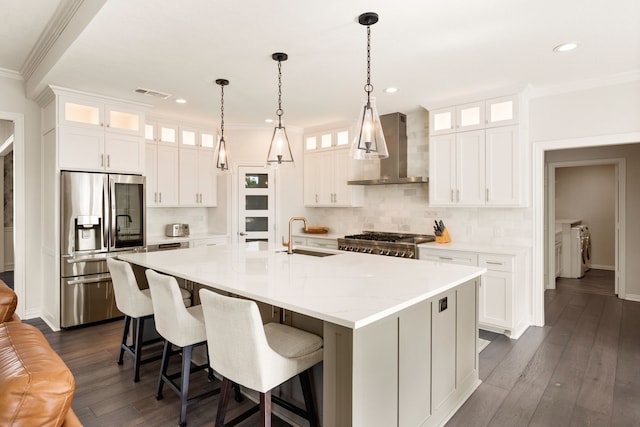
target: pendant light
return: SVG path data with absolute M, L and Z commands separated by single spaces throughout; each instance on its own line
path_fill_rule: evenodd
M 282 95 L 281 86 L 281 65 L 282 61 L 286 61 L 289 56 L 285 53 L 272 53 L 272 59 L 278 62 L 278 108 L 276 111 L 278 118 L 278 124 L 274 129 L 272 138 L 267 158 L 267 163 L 276 166 L 289 163 L 294 166 L 294 162 L 289 142 L 285 128 L 282 124 L 282 118 L 283 112 L 281 100 Z
M 224 86 L 229 85 L 229 81 L 225 79 L 218 79 L 214 82 L 221 86 L 221 121 L 220 128 L 221 132 L 217 147 L 216 160 L 216 168 L 223 172 L 229 170 L 229 163 L 228 152 L 226 148 L 226 144 L 224 136 Z
M 383 159 L 388 157 L 388 152 L 385 139 L 376 106 L 375 99 L 370 96 L 373 89 L 370 76 L 371 62 L 370 54 L 371 48 L 371 31 L 370 26 L 378 22 L 378 15 L 373 12 L 368 12 L 360 15 L 358 21 L 362 25 L 366 26 L 367 30 L 367 80 L 364 87 L 367 97 L 363 107 L 360 112 L 356 122 L 355 135 L 351 149 L 351 156 L 355 159 L 361 160 L 368 159 Z

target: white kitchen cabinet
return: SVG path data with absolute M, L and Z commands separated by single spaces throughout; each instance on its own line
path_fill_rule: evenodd
M 313 237 L 309 236 L 292 236 L 292 243 L 295 247 L 300 246 L 304 246 L 335 250 L 338 250 L 338 246 L 337 239 L 333 238 L 319 237 Z
M 214 150 L 217 134 L 215 131 L 205 130 L 194 126 L 182 125 L 180 127 L 180 137 L 179 139 L 180 147 L 195 148 L 199 148 L 203 150 Z
M 465 104 L 436 109 L 430 112 L 430 135 L 439 135 L 457 132 L 461 132 L 479 129 L 516 124 L 519 120 L 519 102 L 518 95 L 510 95 L 501 97 L 478 101 Z
M 484 130 L 463 132 L 432 137 L 430 143 L 430 203 L 434 205 L 460 205 L 475 206 L 484 204 L 485 198 L 485 137 Z
M 510 253 L 498 253 L 480 252 L 472 250 L 456 250 L 431 247 L 419 246 L 418 253 L 419 259 L 440 262 L 484 267 L 488 270 L 481 278 L 478 301 L 478 312 L 480 328 L 504 334 L 512 338 L 518 338 L 530 323 L 527 316 L 528 298 L 528 287 L 524 267 L 526 260 L 524 252 L 520 249 L 515 249 Z M 519 291 L 514 290 L 519 283 Z
M 145 125 L 145 139 L 147 143 L 159 143 L 178 147 L 179 127 L 177 123 L 173 123 L 162 121 L 147 121 Z
M 488 254 L 479 254 L 479 266 L 487 268 L 487 272 L 482 278 L 480 289 L 479 308 L 479 321 L 481 325 L 497 328 L 510 329 L 513 327 L 513 306 L 514 261 L 512 256 Z
M 526 203 L 522 187 L 523 177 L 519 135 L 521 127 L 513 124 L 518 122 L 518 96 L 509 96 L 432 111 L 431 118 L 430 145 L 430 190 L 429 194 L 430 204 L 437 206 L 521 206 Z
M 193 248 L 197 247 L 208 246 L 223 245 L 228 243 L 228 239 L 227 236 L 220 236 L 218 237 L 213 237 L 201 238 L 191 239 L 189 243 L 189 247 Z
M 180 147 L 179 152 L 179 204 L 182 206 L 215 207 L 217 203 L 217 178 L 215 164 L 214 151 L 206 149 Z
M 169 145 L 150 143 L 146 144 L 145 167 L 147 207 L 169 207 L 178 205 L 178 190 L 179 172 L 178 151 L 178 147 Z
M 340 147 L 312 152 L 307 151 L 304 156 L 304 202 L 307 207 L 347 207 L 362 206 L 364 190 L 361 186 L 351 186 L 347 184 L 355 168 L 354 161 L 349 156 L 349 147 Z
M 142 137 L 144 117 L 144 109 L 140 106 L 105 99 L 100 97 L 80 94 L 67 95 L 65 90 L 56 89 L 55 94 L 61 94 L 57 97 L 58 157 L 58 165 L 60 169 L 142 174 L 144 167 L 144 142 Z
M 93 129 L 100 129 L 118 133 L 141 136 L 143 131 L 142 127 L 144 122 L 144 109 L 140 107 L 121 102 L 91 96 L 75 95 L 63 95 L 58 98 L 59 113 L 58 118 L 58 124 Z

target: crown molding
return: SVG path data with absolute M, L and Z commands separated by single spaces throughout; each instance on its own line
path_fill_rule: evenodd
M 51 18 L 34 46 L 30 52 L 20 71 L 26 81 L 29 79 L 47 55 L 84 1 L 85 0 L 68 0 L 70 1 L 61 2 Z
M 565 84 L 533 87 L 529 98 L 539 98 L 552 96 L 567 93 L 610 86 L 632 82 L 636 81 L 640 81 L 640 70 L 634 70 L 601 77 L 570 82 Z
M 1 68 L 0 69 L 0 77 L 8 78 L 23 81 L 24 79 L 20 72 L 12 70 Z

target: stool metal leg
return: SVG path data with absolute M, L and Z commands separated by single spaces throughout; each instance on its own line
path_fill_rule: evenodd
M 125 315 L 124 319 L 124 323 L 122 335 L 119 358 L 117 364 L 118 362 L 118 366 L 123 364 L 123 357 L 127 343 L 128 334 L 131 320 L 131 316 Z
M 181 383 L 180 392 L 181 406 L 179 426 L 184 427 L 186 424 L 186 417 L 189 383 L 190 374 L 191 366 L 191 357 L 192 353 L 193 345 L 189 345 L 182 349 L 182 368 Z
M 160 372 L 157 389 L 156 399 L 159 400 L 163 398 L 163 388 L 165 380 L 164 379 L 166 375 L 168 366 L 171 349 L 171 343 L 167 340 L 165 340 L 164 345 L 161 366 Z
M 223 427 L 226 410 L 229 402 L 229 397 L 231 390 L 232 385 L 231 381 L 224 377 L 223 376 L 217 412 L 216 416 L 216 420 L 215 427 Z
M 271 409 L 272 405 L 271 400 L 271 390 L 264 393 L 260 393 L 260 409 L 261 427 L 271 427 Z
M 141 361 L 143 339 L 144 319 L 143 317 L 135 319 L 135 331 L 134 354 L 134 382 L 140 382 L 139 373 Z
M 311 367 L 305 371 L 299 374 L 300 381 L 306 408 L 307 414 L 308 419 L 311 427 L 315 427 L 319 426 L 318 411 L 317 413 L 316 403 L 314 398 L 311 380 Z

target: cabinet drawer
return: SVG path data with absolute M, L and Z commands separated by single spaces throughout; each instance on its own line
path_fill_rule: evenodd
M 475 252 L 433 250 L 431 249 L 419 248 L 419 260 L 428 260 L 463 265 L 478 266 L 478 256 Z
M 338 249 L 337 239 L 329 239 L 311 238 L 307 238 L 307 246 L 314 247 L 330 249 Z
M 513 271 L 513 257 L 509 256 L 493 255 L 489 255 L 481 254 L 479 257 L 479 266 L 487 268 L 487 270 L 500 271 L 506 271 L 510 272 Z

